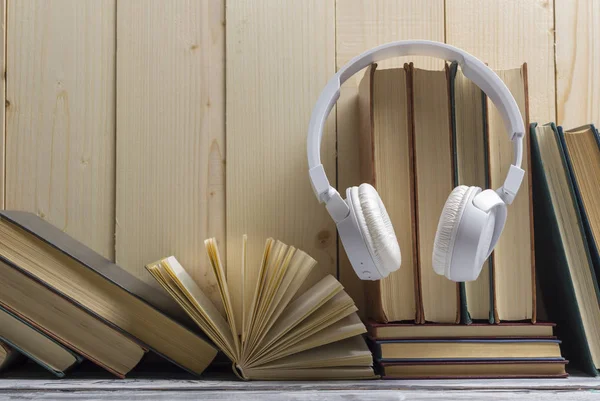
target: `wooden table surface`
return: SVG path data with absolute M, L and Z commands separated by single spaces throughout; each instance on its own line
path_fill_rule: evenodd
M 600 401 L 600 378 L 588 377 L 574 371 L 568 379 L 540 379 L 464 380 L 386 380 L 307 382 L 245 382 L 235 378 L 227 367 L 213 368 L 200 379 L 169 365 L 134 370 L 126 380 L 116 380 L 107 373 L 87 362 L 65 379 L 57 379 L 40 368 L 30 363 L 0 380 L 0 400 L 168 400 L 190 400 L 194 399 L 211 400 L 234 399 L 239 401 L 252 400 L 270 401 L 309 400 L 317 399 L 330 400 L 430 400 L 439 399 L 468 400 L 582 400 L 597 397 Z

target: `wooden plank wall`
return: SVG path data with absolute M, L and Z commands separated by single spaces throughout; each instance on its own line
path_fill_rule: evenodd
M 370 47 L 396 39 L 422 38 L 443 41 L 464 48 L 496 68 L 510 68 L 528 62 L 531 121 L 555 121 L 569 127 L 600 120 L 600 73 L 596 65 L 600 58 L 600 7 L 595 0 L 297 0 L 282 2 L 263 0 L 160 1 L 74 0 L 1 0 L 0 16 L 5 72 L 0 91 L 7 107 L 0 115 L 0 169 L 0 207 L 33 211 L 149 282 L 142 265 L 166 254 L 176 254 L 208 291 L 213 287 L 201 240 L 215 235 L 231 269 L 239 268 L 241 234 L 250 234 L 250 260 L 256 264 L 266 236 L 272 235 L 308 251 L 319 261 L 320 274 L 337 272 L 353 296 L 362 304 L 362 284 L 355 279 L 343 251 L 338 249 L 334 225 L 312 195 L 306 174 L 305 135 L 311 108 L 327 78 L 353 56 Z M 328 172 L 341 190 L 358 183 L 356 88 L 359 76 L 345 85 L 337 108 L 328 122 L 322 155 Z M 414 59 L 419 67 L 439 68 L 438 60 Z M 402 64 L 405 58 L 380 64 L 383 68 Z
M 225 34 L 223 1 L 178 0 L 173 2 L 158 0 L 117 1 L 117 70 L 116 183 L 116 261 L 148 282 L 156 283 L 143 267 L 148 263 L 169 255 L 175 255 L 213 300 L 219 300 L 218 287 L 205 254 L 203 240 L 214 235 L 225 251 L 225 191 L 224 52 Z

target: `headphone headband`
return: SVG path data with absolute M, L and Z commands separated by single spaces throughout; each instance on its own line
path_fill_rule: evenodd
M 395 57 L 412 55 L 433 57 L 458 62 L 465 76 L 473 82 L 490 98 L 502 117 L 509 138 L 513 143 L 513 161 L 504 184 L 497 192 L 506 203 L 510 204 L 516 195 L 525 172 L 520 168 L 522 160 L 522 140 L 525 130 L 521 114 L 514 98 L 502 80 L 480 60 L 462 50 L 447 44 L 423 40 L 410 40 L 393 42 L 376 47 L 359 55 L 346 64 L 330 79 L 321 93 L 313 110 L 309 124 L 307 145 L 309 172 L 314 191 L 320 202 L 328 203 L 328 211 L 335 218 L 347 213 L 334 205 L 329 206 L 329 200 L 334 197 L 339 198 L 339 194 L 329 183 L 320 160 L 320 146 L 325 122 L 333 106 L 339 98 L 341 85 L 356 73 L 375 62 Z

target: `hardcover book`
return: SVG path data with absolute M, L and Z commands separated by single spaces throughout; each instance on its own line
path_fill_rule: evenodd
M 367 314 L 371 318 L 382 322 L 397 321 L 421 321 L 421 314 L 416 254 L 417 251 L 414 192 L 412 117 L 411 77 L 411 67 L 377 70 L 377 65 L 373 64 L 366 73 L 359 86 L 359 99 L 361 114 L 361 136 L 360 157 L 362 181 L 370 184 L 376 188 L 387 210 L 402 252 L 402 267 L 382 280 L 364 282 L 366 294 Z
M 428 339 L 376 340 L 370 341 L 375 359 L 382 362 L 409 361 L 449 361 L 472 360 L 484 361 L 541 359 L 552 360 L 562 360 L 560 349 L 560 341 L 554 338 L 482 338 Z
M 143 347 L 151 350 L 195 374 L 201 374 L 218 352 L 206 339 L 191 330 L 192 323 L 169 297 L 136 278 L 124 270 L 37 216 L 28 212 L 4 211 L 0 214 L 0 258 L 9 266 L 26 275 L 108 325 L 131 337 Z
M 13 266 L 0 259 L 0 306 L 22 321 L 47 335 L 59 343 L 121 378 L 137 365 L 146 352 L 139 344 L 112 327 L 97 319 L 58 294 L 54 293 Z
M 564 368 L 568 362 L 564 359 L 548 360 L 517 360 L 477 361 L 446 361 L 442 362 L 434 361 L 400 362 L 383 362 L 379 364 L 379 369 L 383 379 L 485 379 L 492 378 L 496 379 L 503 378 L 563 378 L 568 376 Z
M 82 358 L 45 334 L 0 306 L 0 341 L 5 343 L 18 350 L 24 355 L 55 375 L 59 377 L 64 377 L 66 372 L 81 362 Z
M 545 303 L 550 318 L 557 323 L 557 335 L 564 340 L 563 349 L 565 355 L 574 366 L 592 375 L 597 375 L 600 364 L 600 320 L 599 291 L 583 223 L 573 185 L 557 128 L 554 124 L 540 126 L 534 123 L 530 127 L 532 145 L 534 214 L 535 229 L 536 265 Z
M 452 132 L 455 170 L 454 175 L 454 185 L 478 186 L 483 189 L 489 188 L 489 175 L 487 133 L 487 107 L 486 98 L 483 92 L 463 74 L 457 63 L 453 62 L 450 67 L 449 74 L 451 108 L 452 114 Z M 461 318 L 464 323 L 469 324 L 474 320 L 493 322 L 493 308 L 492 279 L 489 259 L 484 262 L 483 267 L 479 276 L 476 280 L 460 284 L 461 300 Z

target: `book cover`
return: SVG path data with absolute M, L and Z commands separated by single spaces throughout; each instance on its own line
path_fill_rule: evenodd
M 25 348 L 18 345 L 16 341 L 12 341 L 6 337 L 2 335 L 2 330 L 0 327 L 0 341 L 1 341 L 9 345 L 34 362 L 48 371 L 60 378 L 64 377 L 66 373 L 83 361 L 83 358 L 79 355 L 73 352 L 39 330 L 36 327 L 25 320 L 21 319 L 15 314 L 14 314 L 0 305 L 0 313 L 4 313 L 17 320 L 21 323 L 29 327 L 33 332 L 63 349 L 65 353 L 69 353 L 74 359 L 74 363 L 65 370 L 58 370 L 48 364 L 34 355 Z
M 564 354 L 574 366 L 589 374 L 596 376 L 598 372 L 593 361 L 582 319 L 575 289 L 568 264 L 568 257 L 562 237 L 555 206 L 552 201 L 549 185 L 544 171 L 545 167 L 542 158 L 536 130 L 537 123 L 531 123 L 530 130 L 532 149 L 532 173 L 535 227 L 536 266 L 545 303 L 551 319 L 557 323 L 557 336 L 564 340 L 563 347 Z M 592 283 L 598 298 L 598 286 L 595 277 L 581 217 L 575 198 L 573 185 L 566 171 L 567 191 L 571 193 L 571 207 L 578 222 L 579 230 L 586 259 L 588 260 Z M 557 127 L 552 122 L 550 126 L 555 135 L 558 150 L 563 164 L 560 168 L 567 170 L 566 160 L 559 140 Z
M 216 355 L 217 351 L 194 326 L 193 322 L 177 304 L 165 294 L 145 283 L 44 220 L 32 213 L 16 211 L 1 211 L 0 217 L 31 234 L 44 243 L 51 246 L 107 281 L 115 285 L 141 302 L 136 302 L 136 308 L 161 317 L 166 324 L 173 325 L 183 337 L 195 341 L 196 347 L 192 352 L 197 355 L 194 360 L 190 361 L 190 352 L 184 354 L 170 338 L 161 338 L 156 325 L 148 324 L 148 330 L 140 330 L 140 325 L 125 327 L 121 327 L 105 318 L 58 289 L 52 287 L 39 277 L 14 264 L 11 265 L 46 287 L 74 303 L 87 312 L 130 337 L 136 340 L 141 346 L 154 352 L 175 364 L 195 374 L 200 374 L 208 365 Z
M 565 368 L 569 361 L 561 358 L 554 360 L 544 359 L 540 360 L 514 360 L 508 361 L 504 360 L 484 361 L 441 361 L 391 362 L 382 362 L 378 364 L 378 370 L 383 379 L 487 379 L 492 378 L 496 379 L 507 378 L 563 378 L 568 377 Z
M 454 174 L 454 185 L 478 186 L 483 189 L 489 188 L 487 129 L 487 104 L 485 94 L 461 72 L 457 62 L 451 62 L 449 69 L 449 75 L 453 153 L 455 169 Z M 460 283 L 460 303 L 462 323 L 469 324 L 474 320 L 486 320 L 493 323 L 493 309 L 492 278 L 490 266 L 491 258 L 486 260 L 478 279 L 467 283 Z
M 478 361 L 517 360 L 562 360 L 559 346 L 562 342 L 555 337 L 549 338 L 486 338 L 420 339 L 409 339 L 379 340 L 369 339 L 369 344 L 375 359 L 382 362 L 423 361 L 451 361 L 474 360 Z

